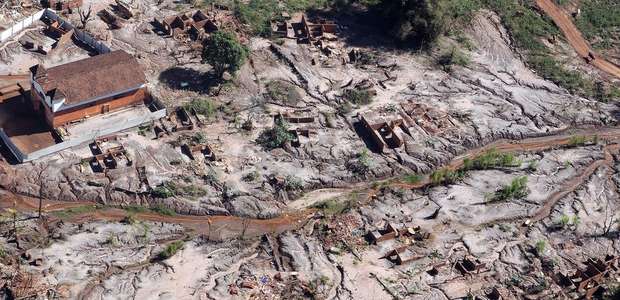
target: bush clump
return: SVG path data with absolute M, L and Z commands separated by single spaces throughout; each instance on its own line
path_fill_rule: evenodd
M 182 241 L 176 241 L 167 245 L 156 257 L 160 260 L 165 260 L 175 255 L 178 251 L 182 250 L 184 246 L 184 242 Z
M 297 105 L 302 98 L 302 97 L 297 88 L 292 84 L 280 81 L 271 81 L 266 84 L 267 94 L 273 101 L 290 105 Z
M 454 48 L 448 53 L 446 53 L 440 56 L 437 62 L 446 72 L 451 72 L 454 65 L 465 66 L 469 65 L 470 61 L 469 57 L 464 53 L 455 48 Z
M 371 91 L 367 90 L 348 89 L 344 91 L 343 97 L 350 103 L 357 105 L 366 105 L 372 103 L 374 97 Z
M 497 190 L 491 198 L 489 202 L 505 201 L 512 199 L 520 199 L 525 197 L 529 194 L 529 190 L 527 187 L 527 183 L 528 179 L 527 176 L 522 176 L 516 178 L 512 180 L 510 184 L 502 186 L 499 190 Z
M 283 147 L 285 144 L 289 143 L 294 140 L 294 136 L 289 130 L 288 125 L 285 121 L 281 119 L 277 119 L 273 127 L 264 130 L 257 139 L 257 143 L 264 147 L 265 149 L 270 150 Z
M 190 102 L 185 105 L 184 108 L 190 111 L 193 109 L 197 114 L 203 115 L 210 118 L 214 117 L 217 111 L 218 107 L 211 100 L 204 98 L 199 99 L 194 99 Z
M 176 196 L 202 197 L 207 195 L 207 191 L 199 186 L 191 185 L 179 185 L 172 181 L 168 181 L 153 189 L 151 195 L 156 198 L 168 198 Z

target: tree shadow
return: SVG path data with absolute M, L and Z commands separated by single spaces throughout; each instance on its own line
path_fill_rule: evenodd
M 158 79 L 172 89 L 190 91 L 205 94 L 209 93 L 211 88 L 221 83 L 221 79 L 216 76 L 213 72 L 203 72 L 189 68 L 181 67 L 172 67 L 161 72 Z
M 337 37 L 341 40 L 345 42 L 348 47 L 352 47 L 367 48 L 379 50 L 392 50 L 415 51 L 425 48 L 414 42 L 400 42 L 389 33 L 392 29 L 386 21 L 384 17 L 380 16 L 377 11 L 369 10 L 354 6 L 349 5 L 338 10 L 325 11 L 317 10 L 311 10 L 306 13 L 310 20 L 321 19 L 325 19 L 334 20 L 338 25 Z

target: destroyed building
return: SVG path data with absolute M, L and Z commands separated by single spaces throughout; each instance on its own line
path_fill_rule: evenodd
M 46 1 L 41 1 L 41 3 L 43 7 L 53 9 L 58 11 L 62 11 L 75 9 L 81 7 L 83 3 L 83 0 L 44 0 Z
M 160 28 L 165 35 L 176 37 L 184 34 L 188 34 L 195 40 L 202 39 L 206 33 L 217 31 L 218 27 L 212 17 L 211 18 L 201 10 L 197 10 L 193 14 L 185 13 L 166 17 L 162 19 L 156 18 L 154 21 Z
M 110 112 L 125 107 L 144 103 L 146 96 L 145 76 L 137 60 L 125 51 L 119 50 L 47 69 L 41 65 L 36 65 L 31 68 L 31 100 L 34 110 L 43 114 L 48 125 L 53 128 L 89 117 Z

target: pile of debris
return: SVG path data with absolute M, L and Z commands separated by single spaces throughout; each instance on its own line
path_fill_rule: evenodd
M 380 258 L 382 259 L 386 259 L 396 264 L 401 265 L 427 256 L 426 255 L 418 254 L 410 247 L 414 241 L 421 241 L 426 240 L 430 237 L 430 233 L 422 230 L 420 226 L 403 225 L 399 226 L 388 221 L 383 229 L 370 230 L 367 234 L 367 238 L 371 244 L 376 244 L 392 240 L 397 240 L 399 243 L 395 247 Z
M 585 299 L 592 299 L 593 295 L 602 289 L 602 285 L 606 279 L 612 275 L 617 273 L 620 267 L 618 264 L 620 257 L 611 255 L 606 255 L 605 259 L 595 259 L 589 258 L 584 263 L 586 269 L 578 269 L 571 275 L 561 272 L 557 274 L 556 281 L 560 286 L 568 290 L 580 293 L 585 292 Z

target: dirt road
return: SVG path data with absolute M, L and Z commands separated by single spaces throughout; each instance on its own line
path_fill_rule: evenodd
M 536 0 L 537 5 L 548 15 L 561 30 L 568 41 L 579 55 L 585 59 L 591 64 L 603 71 L 620 79 L 620 67 L 608 61 L 594 53 L 589 44 L 567 14 L 551 0 Z

